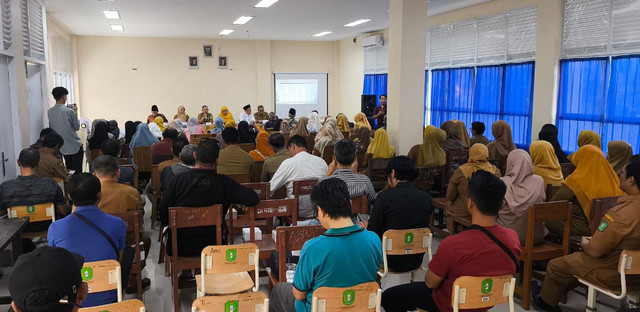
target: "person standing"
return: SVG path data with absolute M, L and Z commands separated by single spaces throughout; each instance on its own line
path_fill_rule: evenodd
M 386 94 L 383 94 L 379 96 L 380 105 L 375 108 L 373 114 L 374 112 L 374 114 L 373 118 L 376 119 L 376 128 L 381 128 L 384 124 L 384 120 L 387 113 L 387 98 Z
M 60 149 L 65 161 L 66 168 L 70 170 L 75 170 L 76 174 L 82 172 L 83 159 L 84 153 L 82 141 L 77 134 L 80 128 L 80 124 L 78 120 L 77 111 L 77 105 L 74 104 L 72 108 L 65 106 L 69 91 L 63 87 L 57 87 L 52 90 L 52 94 L 56 102 L 54 106 L 47 111 L 50 127 L 63 138 L 64 142 Z

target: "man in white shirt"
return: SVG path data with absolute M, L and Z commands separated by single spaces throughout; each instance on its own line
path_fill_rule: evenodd
M 287 148 L 291 157 L 283 162 L 275 173 L 270 182 L 271 196 L 278 189 L 286 184 L 287 194 L 287 198 L 294 198 L 293 189 L 293 181 L 298 180 L 318 179 L 326 175 L 328 167 L 325 161 L 321 158 L 307 153 L 307 144 L 305 138 L 298 135 L 293 135 L 287 144 Z M 314 218 L 313 206 L 308 204 L 311 202 L 300 197 L 299 217 L 305 219 Z
M 61 154 L 62 153 L 68 170 L 75 170 L 76 174 L 82 172 L 83 158 L 84 154 L 82 141 L 77 134 L 80 128 L 77 112 L 77 105 L 74 104 L 71 109 L 65 105 L 69 91 L 63 87 L 57 87 L 52 90 L 52 94 L 57 103 L 47 111 L 50 127 L 63 138 L 64 143 L 60 149 Z
M 240 114 L 240 121 L 238 122 L 245 121 L 251 125 L 255 124 L 255 120 L 253 114 L 251 114 L 251 108 L 250 104 L 248 104 L 243 107 L 244 112 Z

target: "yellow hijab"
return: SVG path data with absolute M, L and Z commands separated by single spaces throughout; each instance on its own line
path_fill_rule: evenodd
M 336 124 L 337 128 L 342 132 L 349 132 L 350 130 L 349 123 L 348 119 L 345 114 L 340 113 L 337 117 Z
M 419 148 L 417 163 L 417 166 L 424 168 L 435 167 L 444 165 L 446 161 L 446 155 L 444 151 L 441 147 L 442 143 L 446 140 L 446 131 L 432 127 L 432 131 L 428 126 L 425 130 L 425 135 L 423 139 L 423 144 Z
M 154 123 L 159 127 L 162 132 L 164 132 L 165 131 L 167 127 L 164 126 L 164 118 L 159 116 L 154 119 Z
M 423 132 L 423 142 L 430 133 L 437 129 L 436 127 L 432 125 L 427 125 L 429 126 L 426 126 Z M 445 133 L 446 135 L 446 132 Z
M 462 172 L 466 179 L 469 179 L 474 172 L 482 170 L 495 174 L 499 173 L 499 169 L 495 167 L 495 166 L 488 162 L 489 153 L 487 147 L 483 144 L 477 143 L 470 147 L 469 152 L 469 157 L 468 162 L 460 166 L 459 169 Z
M 225 124 L 230 123 L 228 122 L 233 121 L 235 126 L 235 121 L 233 116 L 226 106 L 223 106 L 219 115 L 218 116 L 222 118 Z M 225 114 L 224 112 L 226 109 L 227 113 Z
M 465 124 L 461 121 L 457 120 L 452 121 L 455 123 L 459 136 L 462 142 L 464 148 L 469 148 L 470 146 L 470 140 L 469 136 L 468 131 Z
M 390 144 L 387 133 L 384 129 L 379 129 L 375 131 L 374 139 L 370 143 L 366 153 L 370 154 L 374 154 L 372 158 L 376 159 L 380 158 L 385 159 L 393 157 L 395 151 L 394 147 Z
M 564 179 L 563 177 L 562 170 L 555 152 L 553 145 L 547 141 L 541 140 L 532 143 L 529 148 L 533 163 L 533 173 L 540 176 L 543 178 L 545 185 L 550 184 L 558 187 Z
M 355 127 L 356 129 L 361 127 L 365 127 L 371 130 L 371 127 L 369 123 L 365 114 L 361 112 L 355 115 L 354 120 L 356 124 Z
M 616 174 L 620 175 L 622 171 L 629 161 L 633 154 L 632 148 L 626 141 L 612 141 L 608 142 L 608 147 L 607 158 L 616 173 Z
M 235 120 L 232 119 L 230 120 L 225 124 L 225 128 L 234 128 L 236 127 Z
M 269 135 L 266 131 L 262 131 L 258 133 L 256 140 L 256 148 L 249 153 L 253 158 L 255 162 L 262 162 L 267 158 L 275 155 L 273 150 L 269 143 Z
M 584 146 L 585 145 L 590 144 L 602 149 L 601 144 L 601 139 L 599 135 L 595 132 L 591 130 L 584 130 L 579 133 L 578 140 L 578 146 L 579 148 Z
M 596 146 L 587 144 L 574 153 L 571 161 L 576 167 L 575 171 L 565 179 L 564 184 L 572 190 L 579 202 L 588 220 L 590 219 L 592 200 L 596 198 L 620 196 L 625 194 L 619 188 L 620 184 L 618 176 L 604 156 L 603 152 Z

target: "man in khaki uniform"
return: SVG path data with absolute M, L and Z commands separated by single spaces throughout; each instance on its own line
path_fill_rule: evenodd
M 289 151 L 285 147 L 286 142 L 283 134 L 279 133 L 275 133 L 271 135 L 270 134 L 269 143 L 276 154 L 266 159 L 264 162 L 262 170 L 261 179 L 262 182 L 269 182 L 284 160 L 290 158 Z
M 234 128 L 225 128 L 222 132 L 222 137 L 227 145 L 225 149 L 221 150 L 218 158 L 217 173 L 225 175 L 238 174 L 249 174 L 253 176 L 255 168 L 255 162 L 252 156 L 240 148 L 238 144 L 238 130 Z
M 68 181 L 67 170 L 60 158 L 60 149 L 64 143 L 63 137 L 56 133 L 50 133 L 45 138 L 43 142 L 43 147 L 39 148 L 40 158 L 39 164 L 36 170 L 37 175 L 42 178 L 59 178 L 64 181 Z
M 532 287 L 532 294 L 534 302 L 537 306 L 547 311 L 560 311 L 558 304 L 561 297 L 572 287 L 576 285 L 577 280 L 574 275 L 609 289 L 620 289 L 620 276 L 618 272 L 619 259 L 622 250 L 640 250 L 640 179 L 640 158 L 634 157 L 621 173 L 620 182 L 620 188 L 629 195 L 618 199 L 619 205 L 609 210 L 602 219 L 597 230 L 592 237 L 583 237 L 581 245 L 584 251 L 575 253 L 551 260 L 546 271 L 546 277 L 540 291 L 539 287 Z M 630 289 L 640 287 L 640 279 L 628 277 L 627 284 Z

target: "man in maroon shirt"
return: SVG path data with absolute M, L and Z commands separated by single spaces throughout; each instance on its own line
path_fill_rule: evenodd
M 453 311 L 451 303 L 453 284 L 458 277 L 465 276 L 496 276 L 514 274 L 516 270 L 516 262 L 521 253 L 521 249 L 518 237 L 515 231 L 500 226 L 496 224 L 498 213 L 501 208 L 506 190 L 505 184 L 492 174 L 484 171 L 478 171 L 470 177 L 468 191 L 469 195 L 468 208 L 472 218 L 472 226 L 467 230 L 456 235 L 445 238 L 439 246 L 435 254 L 428 265 L 429 269 L 425 277 L 425 283 L 415 282 L 390 288 L 383 293 L 382 304 L 386 312 L 414 310 L 418 308 L 430 311 Z M 490 308 L 469 310 L 464 311 L 485 311 Z M 506 250 L 498 245 L 498 241 L 505 246 Z
M 383 94 L 379 96 L 380 106 L 377 106 L 374 110 L 373 114 L 374 114 L 373 118 L 377 120 L 376 126 L 376 130 L 377 128 L 381 128 L 384 124 L 384 117 L 386 116 L 387 112 L 387 98 L 386 94 Z
M 151 144 L 150 150 L 152 157 L 152 164 L 158 164 L 165 160 L 173 159 L 174 157 L 172 150 L 173 141 L 177 139 L 178 135 L 177 130 L 173 129 L 166 129 L 163 133 L 163 137 L 161 141 Z

